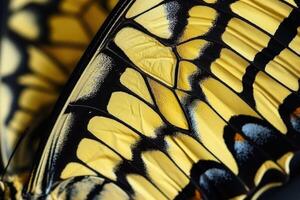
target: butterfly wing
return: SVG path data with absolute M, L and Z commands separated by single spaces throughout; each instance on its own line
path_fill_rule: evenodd
M 296 66 L 299 61 L 298 29 L 300 22 L 300 12 L 295 1 L 229 1 L 207 0 L 200 1 L 158 0 L 153 1 L 129 0 L 119 4 L 110 19 L 98 34 L 76 69 L 58 106 L 50 136 L 46 144 L 40 160 L 33 173 L 27 192 L 34 197 L 49 195 L 56 198 L 100 197 L 104 199 L 114 194 L 119 199 L 231 199 L 258 198 L 264 191 L 282 184 L 299 172 L 299 71 Z
M 82 1 L 68 1 L 70 0 L 56 1 L 49 0 L 41 1 L 32 1 L 34 0 L 22 1 L 13 0 L 8 2 L 8 11 L 6 19 L 4 22 L 6 28 L 1 38 L 3 51 L 1 53 L 1 110 L 1 149 L 3 165 L 6 166 L 11 155 L 16 146 L 18 140 L 26 135 L 26 142 L 22 142 L 20 149 L 9 166 L 10 173 L 26 169 L 32 164 L 32 156 L 40 139 L 47 136 L 42 134 L 46 125 L 48 116 L 61 90 L 81 55 L 101 24 L 102 24 L 107 14 L 116 1 L 105 1 L 99 2 L 94 0 Z

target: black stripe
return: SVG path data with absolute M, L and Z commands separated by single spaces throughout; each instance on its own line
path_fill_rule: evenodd
M 294 0 L 294 1 L 298 7 L 299 9 L 300 7 L 300 1 L 298 0 Z
M 95 196 L 99 194 L 101 194 L 101 193 L 103 189 L 104 185 L 106 185 L 108 182 L 105 180 L 102 184 L 98 185 L 94 185 L 95 187 L 91 189 L 91 190 L 88 194 L 86 198 L 87 199 L 94 199 Z
M 282 41 L 288 45 L 293 39 L 297 34 L 297 29 L 300 24 L 300 19 L 299 12 L 294 9 L 287 18 L 283 20 L 283 21 L 278 28 L 274 35 L 270 40 L 267 47 L 264 48 L 261 52 L 257 53 L 253 61 L 253 63 L 248 66 L 246 72 L 243 77 L 243 91 L 240 96 L 247 100 L 250 105 L 255 106 L 255 102 L 253 96 L 253 85 L 255 81 L 255 77 L 259 71 L 254 69 L 254 66 L 260 70 L 264 71 L 267 64 L 280 54 L 280 52 L 284 50 L 286 46 L 279 44 L 277 40 Z M 287 27 L 289 28 L 287 32 Z
M 287 45 L 288 45 L 297 34 L 297 29 L 300 25 L 300 12 L 297 10 L 299 9 L 293 9 L 289 16 L 283 20 L 279 27 L 274 35 L 274 37 L 281 41 Z

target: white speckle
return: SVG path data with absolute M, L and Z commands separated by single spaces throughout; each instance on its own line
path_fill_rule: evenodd
M 169 28 L 172 33 L 173 33 L 177 22 L 178 22 L 178 12 L 180 8 L 180 6 L 178 2 L 172 1 L 174 2 L 170 2 L 165 4 L 165 8 L 167 12 L 168 13 L 167 18 L 170 22 Z
M 86 72 L 88 77 L 84 78 L 83 81 L 85 81 L 77 98 L 77 99 L 81 99 L 86 100 L 86 99 L 94 96 L 98 91 L 100 86 L 103 82 L 106 76 L 112 67 L 112 59 L 108 56 L 102 53 L 97 56 L 94 59 L 88 66 L 90 69 Z

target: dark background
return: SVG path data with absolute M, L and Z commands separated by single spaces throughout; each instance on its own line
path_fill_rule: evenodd
M 291 180 L 290 181 L 290 182 L 283 186 L 272 189 L 262 195 L 258 200 L 300 200 L 300 176 Z

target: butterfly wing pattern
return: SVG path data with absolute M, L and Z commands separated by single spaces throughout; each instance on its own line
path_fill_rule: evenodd
M 114 4 L 115 1 L 104 1 L 100 2 L 93 0 L 82 1 L 78 0 L 73 1 L 67 0 L 58 1 L 48 0 L 27 0 L 23 1 L 15 0 L 10 0 L 7 6 L 7 16 L 4 22 L 6 27 L 1 38 L 3 50 L 1 53 L 1 110 L 1 154 L 3 165 L 7 165 L 9 159 L 20 137 L 32 132 L 33 136 L 30 136 L 27 143 L 23 142 L 23 153 L 19 152 L 14 158 L 13 162 L 10 166 L 9 171 L 14 172 L 27 169 L 32 161 L 31 156 L 36 148 L 37 144 L 33 141 L 42 138 L 41 130 L 38 127 L 43 127 L 52 107 L 61 91 L 62 87 L 65 83 L 84 50 Z
M 256 199 L 268 189 L 282 185 L 290 178 L 299 174 L 300 120 L 299 82 L 300 72 L 298 65 L 300 61 L 300 13 L 298 1 L 220 0 L 151 0 L 128 0 L 119 3 L 116 9 L 98 34 L 73 74 L 56 108 L 54 124 L 39 161 L 33 171 L 24 197 L 35 199 L 191 199 Z

